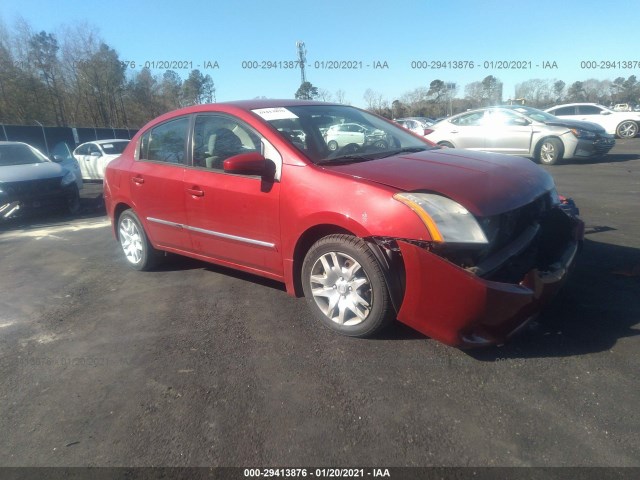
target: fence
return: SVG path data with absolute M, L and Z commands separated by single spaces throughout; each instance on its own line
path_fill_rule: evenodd
M 8 125 L 0 124 L 0 140 L 9 141 L 20 141 L 33 146 L 49 156 L 59 153 L 72 152 L 79 144 L 91 141 L 105 139 L 131 139 L 138 130 L 109 128 L 87 128 Z

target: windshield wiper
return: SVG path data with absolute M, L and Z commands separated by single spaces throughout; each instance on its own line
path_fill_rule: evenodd
M 385 158 L 391 156 L 392 156 L 403 153 L 415 153 L 428 150 L 430 148 L 426 147 L 406 147 L 400 149 L 387 152 L 379 158 Z
M 374 160 L 375 158 L 360 155 L 343 155 L 345 156 L 340 156 L 332 158 L 323 159 L 316 162 L 316 165 L 335 164 L 353 163 Z M 377 158 L 381 157 L 376 157 Z

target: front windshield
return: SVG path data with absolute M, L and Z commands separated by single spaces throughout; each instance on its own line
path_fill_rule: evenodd
M 116 141 L 107 143 L 100 144 L 105 154 L 110 155 L 118 154 L 122 154 L 127 145 L 128 145 L 129 141 Z
M 47 162 L 48 160 L 45 156 L 35 149 L 25 144 L 15 143 L 17 144 L 10 144 L 0 145 L 0 166 L 22 165 Z
M 558 121 L 557 117 L 546 112 L 530 107 L 523 106 L 512 109 L 527 116 L 535 120 L 543 123 L 548 122 L 553 122 Z
M 343 160 L 370 160 L 392 155 L 401 151 L 418 151 L 434 148 L 432 144 L 413 135 L 403 128 L 387 122 L 371 114 L 353 107 L 341 105 L 297 105 L 299 106 L 281 107 L 255 110 L 253 111 L 273 126 L 283 137 L 306 155 L 313 163 L 327 163 Z

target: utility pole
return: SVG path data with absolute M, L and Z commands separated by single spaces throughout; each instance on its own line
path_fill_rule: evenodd
M 305 65 L 306 67 L 306 53 L 307 53 L 304 42 L 298 41 L 296 44 L 298 55 L 298 59 L 301 71 L 301 85 L 306 82 Z

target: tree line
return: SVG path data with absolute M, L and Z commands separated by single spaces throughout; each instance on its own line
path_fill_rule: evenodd
M 161 74 L 153 74 L 148 68 L 132 69 L 129 63 L 121 61 L 117 52 L 97 35 L 90 25 L 80 24 L 73 28 L 62 29 L 59 33 L 35 32 L 25 20 L 19 20 L 11 31 L 0 24 L 0 124 L 29 124 L 38 123 L 50 126 L 81 126 L 123 128 L 138 128 L 151 119 L 170 110 L 190 105 L 215 102 L 215 86 L 211 77 L 194 68 L 185 81 L 176 71 L 168 70 Z M 409 116 L 442 117 L 472 108 L 506 102 L 502 81 L 490 74 L 480 81 L 468 83 L 465 87 L 438 79 L 431 81 L 428 87 L 419 87 L 390 102 L 383 94 L 370 89 L 365 90 L 363 98 L 367 109 L 390 118 Z M 516 85 L 514 98 L 524 99 L 525 104 L 542 108 L 565 102 L 640 103 L 640 85 L 635 76 L 610 80 L 589 79 L 566 85 L 564 81 L 555 79 L 531 79 Z M 306 82 L 293 94 L 297 98 L 348 103 L 344 89 L 332 93 Z
M 38 123 L 50 126 L 82 126 L 124 128 L 138 128 L 154 117 L 176 108 L 215 101 L 215 86 L 212 78 L 194 68 L 184 81 L 176 71 L 168 70 L 161 75 L 155 75 L 147 68 L 132 70 L 129 64 L 121 61 L 117 52 L 93 32 L 93 28 L 87 25 L 64 29 L 60 34 L 33 32 L 29 24 L 20 19 L 12 32 L 0 25 L 0 124 L 29 124 Z
M 420 116 L 438 118 L 475 108 L 512 102 L 525 104 L 537 108 L 547 108 L 557 104 L 579 102 L 599 103 L 606 105 L 617 103 L 628 103 L 634 105 L 640 102 L 640 84 L 635 75 L 608 80 L 589 79 L 582 81 L 576 81 L 569 85 L 559 79 L 530 79 L 516 85 L 514 98 L 505 98 L 503 84 L 496 76 L 490 75 L 481 80 L 467 84 L 461 93 L 459 85 L 438 79 L 431 81 L 428 87 L 419 87 L 392 101 L 379 92 L 369 89 L 365 91 L 363 97 L 367 109 L 388 118 L 398 118 L 410 116 Z M 319 99 L 330 101 L 336 99 L 331 94 L 307 82 L 296 93 L 296 98 Z

